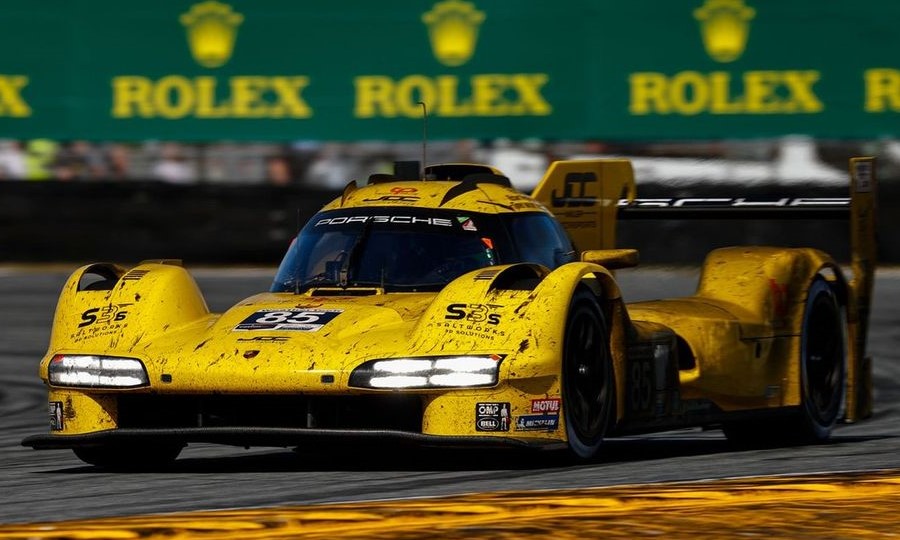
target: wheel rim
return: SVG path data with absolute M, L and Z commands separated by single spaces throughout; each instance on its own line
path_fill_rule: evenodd
M 829 425 L 833 422 L 838 411 L 843 369 L 843 339 L 840 321 L 830 296 L 826 294 L 819 294 L 812 303 L 807 329 L 805 347 L 804 378 L 807 407 L 814 420 L 821 425 Z
M 588 445 L 596 444 L 602 437 L 606 419 L 609 385 L 606 362 L 603 352 L 605 348 L 605 338 L 598 318 L 589 308 L 581 307 L 573 315 L 566 345 L 566 395 L 567 421 L 581 443 Z

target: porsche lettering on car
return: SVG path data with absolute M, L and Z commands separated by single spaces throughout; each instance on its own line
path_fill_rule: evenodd
M 875 181 L 871 157 L 852 159 L 848 199 L 637 199 L 631 164 L 626 160 L 555 161 L 531 196 L 517 192 L 499 171 L 483 165 L 451 164 L 429 166 L 420 174 L 373 175 L 365 186 L 352 183 L 303 227 L 285 254 L 269 290 L 240 301 L 223 313 L 210 313 L 194 279 L 176 260 L 146 261 L 130 269 L 105 263 L 87 265 L 73 272 L 60 295 L 47 354 L 40 363 L 40 375 L 49 389 L 49 433 L 30 436 L 22 443 L 35 448 L 70 448 L 85 462 L 113 468 L 158 465 L 173 461 L 185 445 L 196 442 L 317 448 L 354 442 L 403 441 L 424 445 L 516 446 L 567 449 L 581 459 L 594 457 L 608 436 L 700 426 L 722 429 L 732 441 L 777 443 L 826 440 L 837 421 L 858 421 L 871 413 L 871 363 L 865 345 L 875 259 Z M 615 247 L 616 221 L 649 217 L 749 217 L 782 212 L 847 218 L 851 227 L 852 277 L 829 255 L 814 248 L 742 246 L 712 250 L 706 258 L 695 295 L 627 304 L 612 271 L 637 265 L 637 251 Z

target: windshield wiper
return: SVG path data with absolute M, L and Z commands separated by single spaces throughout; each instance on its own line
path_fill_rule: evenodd
M 342 288 L 347 288 L 348 284 L 349 274 L 351 268 L 355 268 L 355 265 L 362 251 L 361 248 L 370 235 L 372 228 L 373 220 L 367 220 L 364 224 L 360 234 L 349 251 L 348 255 L 344 260 L 339 273 L 338 285 Z
M 322 272 L 302 281 L 298 279 L 296 281 L 295 293 L 298 294 L 315 284 L 319 284 L 325 282 L 333 282 L 327 272 Z

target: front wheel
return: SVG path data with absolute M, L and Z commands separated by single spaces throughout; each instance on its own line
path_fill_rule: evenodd
M 569 448 L 574 455 L 582 459 L 588 459 L 594 456 L 600 447 L 609 423 L 613 406 L 614 382 L 606 325 L 602 313 L 594 296 L 586 291 L 578 289 L 572 299 L 566 323 L 562 364 L 562 385 L 564 416 Z

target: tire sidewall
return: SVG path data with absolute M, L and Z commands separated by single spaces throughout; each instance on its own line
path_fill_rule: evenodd
M 614 391 L 613 373 L 606 324 L 601 310 L 594 295 L 584 290 L 579 288 L 572 297 L 566 323 L 562 356 L 561 362 L 563 406 L 563 412 L 569 449 L 578 459 L 588 459 L 594 456 L 602 445 L 603 437 L 608 426 L 612 407 L 614 403 L 613 397 Z M 570 361 L 568 351 L 571 339 L 570 332 L 573 320 L 580 316 L 584 316 L 590 313 L 597 322 L 596 335 L 600 337 L 598 353 L 603 355 L 602 366 L 606 388 L 605 393 L 605 402 L 601 413 L 604 417 L 599 432 L 588 440 L 583 440 L 576 429 L 572 416 L 572 407 L 568 406 L 567 374 L 569 369 L 566 364 Z
M 809 287 L 802 323 L 800 351 L 800 366 L 801 410 L 807 429 L 815 440 L 823 440 L 828 438 L 840 414 L 844 391 L 846 372 L 846 339 L 840 305 L 832 288 L 823 278 L 817 277 Z M 825 295 L 833 308 L 839 330 L 841 357 L 838 364 L 840 382 L 828 411 L 828 416 L 823 419 L 812 402 L 809 393 L 809 367 L 808 334 L 813 310 L 819 298 Z

